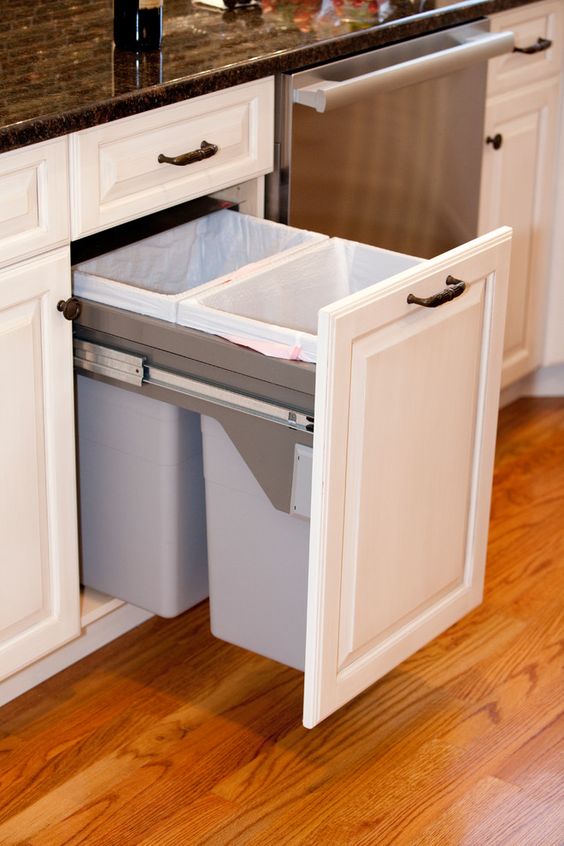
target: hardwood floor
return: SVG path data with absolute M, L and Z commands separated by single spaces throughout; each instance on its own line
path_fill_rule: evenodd
M 520 400 L 501 412 L 485 599 L 481 607 L 311 732 L 301 728 L 301 674 L 216 640 L 208 633 L 207 604 L 171 621 L 154 619 L 0 709 L 0 845 L 17 846 L 178 846 L 204 844 L 306 844 L 310 846 L 381 844 L 420 846 L 561 846 L 564 842 L 564 782 L 562 694 L 564 551 L 564 400 Z

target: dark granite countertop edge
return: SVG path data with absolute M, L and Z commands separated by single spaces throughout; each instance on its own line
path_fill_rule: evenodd
M 491 14 L 520 6 L 538 0 L 469 0 L 464 4 L 419 14 L 310 45 L 253 58 L 242 62 L 195 74 L 166 83 L 69 110 L 63 113 L 46 115 L 0 127 L 0 153 L 65 135 L 111 121 L 278 73 L 296 70 L 322 62 L 332 60 L 472 20 Z

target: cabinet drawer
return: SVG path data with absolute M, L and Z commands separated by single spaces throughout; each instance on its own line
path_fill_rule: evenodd
M 534 3 L 521 8 L 503 12 L 493 16 L 491 22 L 493 32 L 512 31 L 515 36 L 515 47 L 526 48 L 536 45 L 539 39 L 549 39 L 552 43 L 550 48 L 531 54 L 515 52 L 495 58 L 489 64 L 487 94 L 492 96 L 559 73 L 562 64 L 564 8 L 559 0 L 550 0 L 550 2 Z
M 273 79 L 265 79 L 221 91 L 79 132 L 71 138 L 72 234 L 76 238 L 175 204 L 266 173 L 272 169 L 273 141 Z M 217 152 L 207 158 L 181 166 L 159 161 L 160 154 L 172 158 L 200 149 L 203 142 L 217 146 Z
M 338 239 L 325 239 L 287 252 L 280 260 L 247 268 L 247 273 L 207 284 L 205 308 L 237 321 L 222 331 L 223 319 L 203 333 L 181 325 L 173 323 L 86 301 L 77 325 L 75 361 L 78 368 L 218 420 L 233 443 L 235 452 L 212 434 L 206 450 L 216 461 L 207 465 L 208 549 L 213 630 L 226 639 L 305 670 L 304 723 L 310 727 L 344 704 L 478 604 L 482 594 L 501 363 L 510 234 L 505 228 L 428 261 Z M 275 347 L 286 347 L 284 359 L 266 357 L 239 346 L 263 342 L 263 328 L 273 332 L 286 328 L 312 342 L 310 362 L 290 361 L 284 336 Z M 231 335 L 237 346 L 207 333 Z M 139 243 L 133 252 L 141 264 L 143 249 Z
M 27 257 L 69 241 L 69 229 L 67 166 L 67 140 L 62 138 L 6 153 L 0 159 L 0 267 L 16 259 Z

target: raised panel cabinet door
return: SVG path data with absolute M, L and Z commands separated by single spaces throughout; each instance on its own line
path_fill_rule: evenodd
M 70 295 L 70 255 L 66 248 L 0 271 L 0 382 L 2 389 L 0 414 L 0 678 L 6 677 L 57 648 L 80 633 L 78 558 L 76 504 L 71 324 L 56 310 L 57 302 Z
M 488 102 L 485 123 L 485 137 L 501 135 L 502 143 L 498 149 L 487 143 L 483 161 L 479 231 L 486 232 L 502 224 L 510 225 L 514 230 L 505 334 L 502 387 L 532 372 L 540 362 L 542 338 L 542 321 L 548 276 L 556 158 L 556 126 L 558 110 L 559 81 L 557 77 L 534 84 L 511 94 L 505 94 Z
M 511 230 L 506 227 L 404 272 L 386 281 L 322 309 L 319 318 L 305 678 L 304 725 L 311 728 L 479 604 L 482 596 L 497 415 Z M 407 302 L 408 294 L 426 298 L 444 289 L 448 275 L 467 283 L 462 295 L 433 309 Z

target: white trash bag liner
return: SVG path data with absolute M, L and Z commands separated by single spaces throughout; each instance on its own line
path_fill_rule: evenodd
M 73 268 L 73 293 L 87 299 L 170 321 L 176 322 L 178 303 L 189 291 L 212 281 L 219 283 L 246 273 L 249 266 L 261 266 L 283 253 L 325 240 L 326 236 L 297 229 L 227 210 L 222 210 L 84 262 Z
M 260 269 L 241 279 L 233 279 L 227 284 L 210 286 L 187 297 L 179 304 L 178 322 L 183 325 L 223 337 L 271 356 L 310 362 L 316 362 L 318 311 L 327 305 L 369 287 L 421 262 L 421 259 L 345 240 L 334 238 L 280 261 L 266 269 Z

